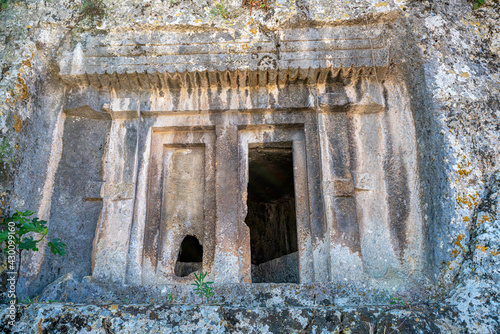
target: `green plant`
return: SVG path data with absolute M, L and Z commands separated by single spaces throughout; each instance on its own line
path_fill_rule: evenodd
M 484 2 L 484 0 L 472 0 L 474 1 L 473 8 L 474 10 L 479 8 Z
M 205 279 L 207 275 L 206 271 L 205 273 L 201 272 L 199 276 L 195 273 L 194 272 L 195 279 L 195 283 L 190 284 L 194 286 L 195 286 L 194 292 L 201 297 L 202 303 L 204 302 L 204 297 L 208 302 L 214 294 L 213 289 L 210 285 L 214 283 L 212 282 L 205 282 Z
M 7 6 L 7 2 L 8 4 L 9 0 L 0 0 L 0 11 L 6 8 Z
M 404 301 L 400 298 L 396 297 L 392 297 L 390 298 L 391 300 L 390 304 L 393 305 L 399 305 L 404 306 L 406 305 L 405 301 Z
M 107 14 L 105 6 L 103 0 L 82 0 L 79 10 L 79 12 L 82 18 L 88 17 L 92 19 L 98 18 L 102 18 L 107 16 Z
M 172 303 L 174 300 L 174 296 L 172 292 L 170 292 L 167 296 L 169 304 L 173 304 Z
M 215 9 L 214 7 L 211 11 L 211 14 L 215 15 L 219 15 L 223 18 L 225 19 L 229 18 L 230 13 L 227 10 L 222 3 L 215 3 Z
M 32 304 L 33 302 L 33 300 L 29 297 L 24 298 L 26 299 L 21 300 L 21 303 L 26 304 Z
M 48 233 L 47 222 L 32 216 L 36 213 L 29 211 L 20 212 L 16 210 L 12 216 L 4 218 L 0 221 L 0 243 L 3 247 L 3 251 L 7 254 L 8 267 L 12 270 L 16 267 L 15 265 L 13 253 L 17 253 L 18 257 L 16 282 L 19 277 L 22 250 L 38 251 L 38 243 L 44 240 Z M 53 254 L 63 256 L 65 255 L 65 245 L 60 238 L 55 238 L 47 244 Z M 33 234 L 37 235 L 38 239 L 34 239 Z

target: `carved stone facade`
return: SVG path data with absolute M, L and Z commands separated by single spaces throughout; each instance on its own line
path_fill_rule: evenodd
M 374 25 L 367 36 L 358 26 L 341 27 L 296 28 L 280 31 L 280 46 L 270 39 L 248 44 L 222 33 L 216 36 L 217 43 L 208 43 L 214 33 L 131 32 L 121 34 L 112 41 L 88 34 L 60 62 L 60 75 L 66 86 L 64 145 L 61 164 L 67 163 L 65 151 L 78 149 L 84 135 L 69 135 L 71 124 L 93 124 L 97 152 L 101 152 L 101 170 L 83 182 L 82 206 L 92 203 L 95 214 L 84 225 L 96 227 L 91 254 L 83 255 L 82 263 L 89 263 L 92 277 L 99 281 L 142 285 L 183 284 L 193 282 L 193 272 L 209 272 L 209 278 L 219 283 L 282 282 L 296 283 L 345 282 L 382 286 L 404 284 L 407 277 L 418 280 L 423 272 L 425 259 L 416 152 L 415 125 L 404 80 L 390 73 L 385 27 Z M 67 272 L 75 269 L 52 257 L 44 265 Z M 61 222 L 54 218 L 51 225 L 56 230 Z

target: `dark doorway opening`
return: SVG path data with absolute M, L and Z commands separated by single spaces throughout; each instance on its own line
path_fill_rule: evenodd
M 277 142 L 265 144 L 250 145 L 248 153 L 249 169 L 249 175 L 247 205 L 248 211 L 245 222 L 250 229 L 251 258 L 252 268 L 252 282 L 257 283 L 271 282 L 276 283 L 299 283 L 299 273 L 298 252 L 293 165 L 292 142 Z
M 180 277 L 184 277 L 196 271 L 201 270 L 202 266 L 203 256 L 203 248 L 196 237 L 189 235 L 187 235 L 183 240 L 181 244 L 176 263 L 174 272 L 176 276 Z

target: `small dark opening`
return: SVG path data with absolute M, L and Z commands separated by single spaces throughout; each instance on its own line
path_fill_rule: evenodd
M 249 178 L 247 203 L 248 211 L 245 221 L 250 230 L 251 257 L 252 267 L 252 282 L 257 283 L 263 282 L 284 283 L 299 283 L 297 231 L 296 221 L 292 147 L 290 142 L 282 143 L 259 144 L 258 146 L 249 146 Z
M 202 268 L 203 254 L 203 247 L 195 236 L 187 235 L 183 240 L 181 244 L 174 272 L 176 276 L 181 277 L 189 276 L 188 275 L 201 269 Z

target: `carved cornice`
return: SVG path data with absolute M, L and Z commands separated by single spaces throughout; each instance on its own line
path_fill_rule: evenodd
M 120 90 L 193 88 L 224 87 L 246 87 L 250 86 L 280 85 L 297 80 L 308 80 L 308 83 L 325 83 L 328 75 L 355 76 L 373 75 L 376 68 L 383 68 L 388 66 L 389 61 L 386 35 L 382 26 L 371 26 L 369 30 L 362 26 L 322 27 L 289 29 L 277 32 L 269 37 L 261 34 L 253 38 L 243 38 L 234 36 L 226 32 L 183 32 L 153 31 L 127 32 L 104 35 L 86 35 L 76 45 L 60 62 L 60 75 L 68 85 L 90 85 L 98 88 Z

